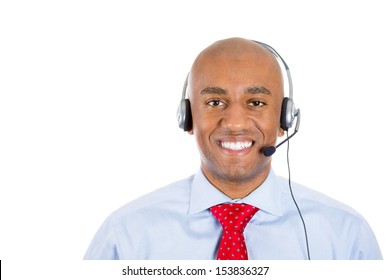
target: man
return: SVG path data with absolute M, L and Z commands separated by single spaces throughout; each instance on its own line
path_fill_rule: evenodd
M 188 76 L 188 90 L 192 121 L 187 131 L 196 138 L 201 158 L 201 168 L 194 176 L 157 190 L 126 205 L 109 216 L 97 233 L 85 255 L 85 259 L 321 259 L 382 259 L 381 253 L 374 235 L 366 221 L 352 209 L 321 194 L 294 183 L 293 185 L 298 210 L 290 193 L 288 181 L 275 175 L 271 168 L 271 157 L 264 156 L 264 148 L 275 145 L 277 138 L 284 135 L 280 120 L 284 94 L 282 74 L 275 54 L 262 44 L 239 38 L 231 38 L 214 43 L 198 55 Z

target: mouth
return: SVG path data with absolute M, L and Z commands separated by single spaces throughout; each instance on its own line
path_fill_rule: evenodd
M 235 151 L 239 151 L 244 150 L 250 148 L 253 144 L 255 142 L 251 141 L 239 141 L 235 142 L 225 141 L 220 141 L 220 146 L 224 149 Z
M 228 137 L 222 137 L 217 141 L 217 145 L 219 146 L 221 152 L 226 155 L 231 156 L 243 156 L 248 154 L 252 151 L 255 144 L 254 140 L 248 137 L 242 136 L 237 137 L 237 136 L 233 137 L 232 136 Z

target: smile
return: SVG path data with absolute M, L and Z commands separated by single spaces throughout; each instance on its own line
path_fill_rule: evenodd
M 252 146 L 253 144 L 253 142 L 251 141 L 245 141 L 243 142 L 221 142 L 221 146 L 225 149 L 227 149 L 237 151 L 246 149 Z

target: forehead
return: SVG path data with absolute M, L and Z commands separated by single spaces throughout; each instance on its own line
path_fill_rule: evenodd
M 229 51 L 215 52 L 205 52 L 200 55 L 195 62 L 191 70 L 190 77 L 190 83 L 191 87 L 194 92 L 201 92 L 206 87 L 218 87 L 226 89 L 229 91 L 237 92 L 241 89 L 255 86 L 264 87 L 273 92 L 282 92 L 283 85 L 283 81 L 279 65 L 275 57 L 269 51 L 256 46 L 258 48 L 250 49 L 243 51 Z

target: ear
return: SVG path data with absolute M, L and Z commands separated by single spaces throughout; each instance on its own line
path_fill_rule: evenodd
M 284 136 L 284 131 L 280 126 L 278 133 L 278 137 L 280 137 Z

